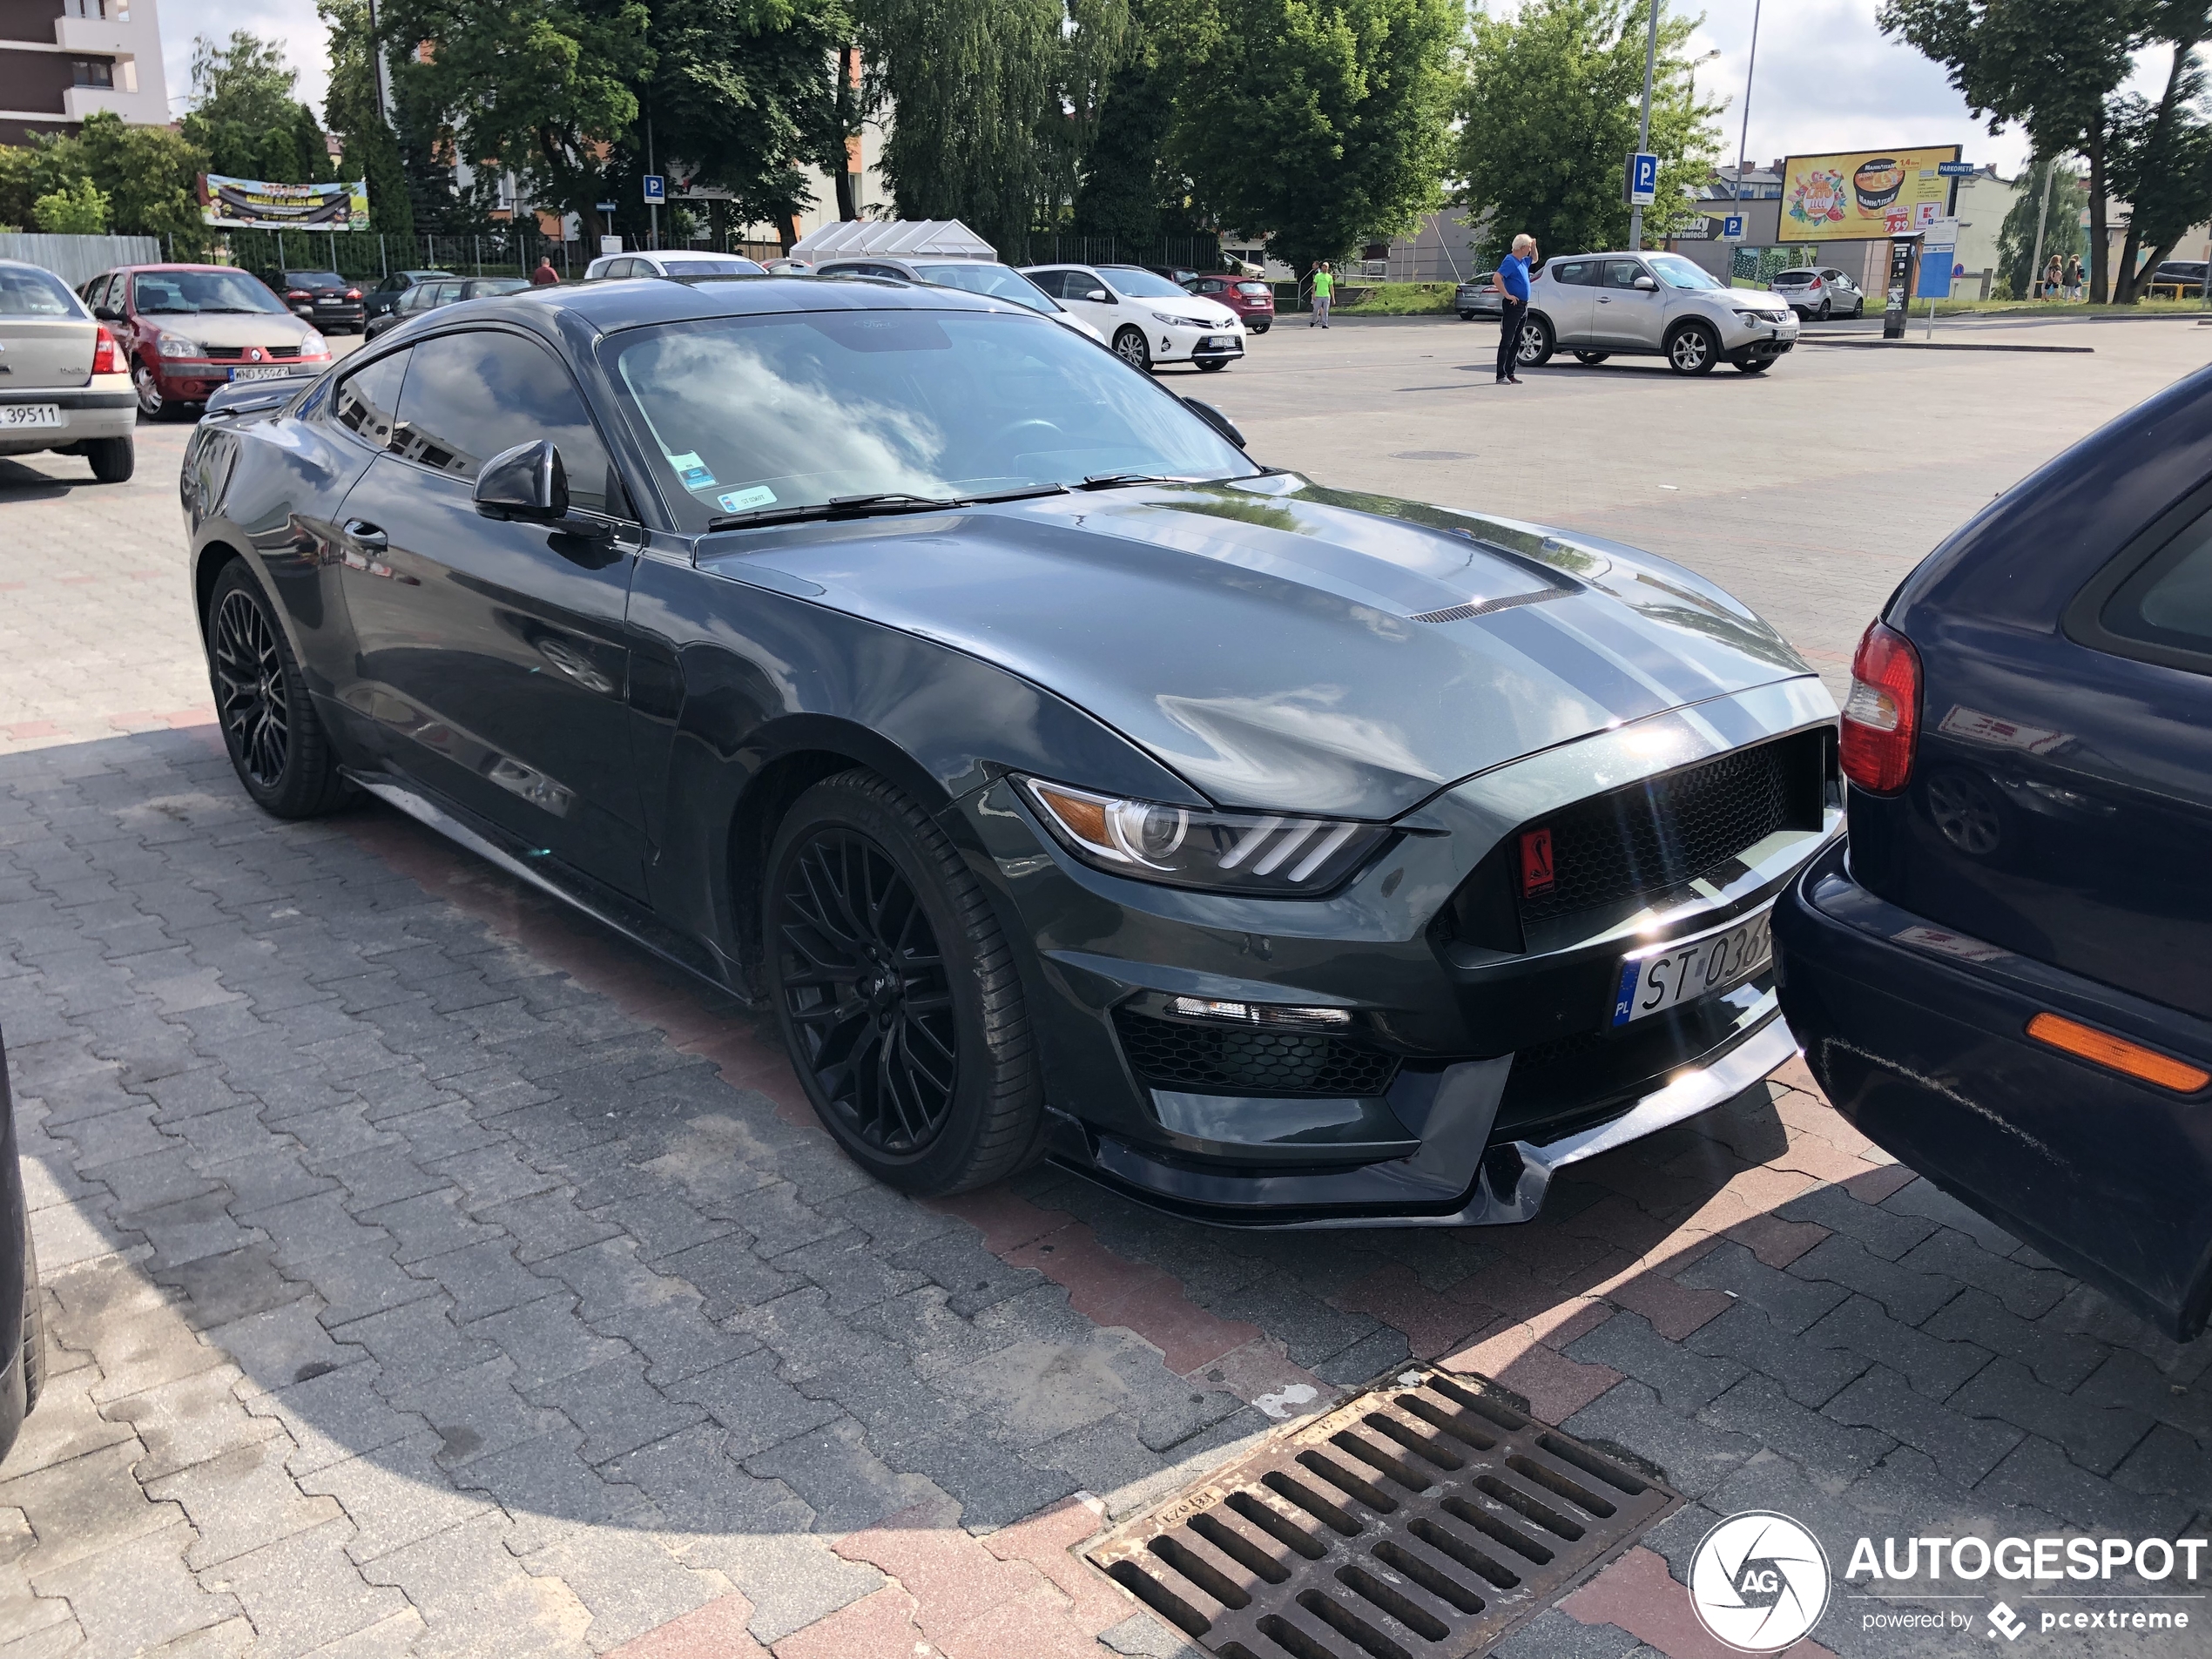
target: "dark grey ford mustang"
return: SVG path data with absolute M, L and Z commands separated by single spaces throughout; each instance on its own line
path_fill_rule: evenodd
M 215 400 L 183 469 L 193 587 L 226 738 L 245 788 L 273 813 L 303 817 L 365 789 L 741 996 L 769 999 L 822 1123 L 877 1177 L 917 1194 L 971 1189 L 1049 1156 L 1150 1204 L 1210 1221 L 1269 1225 L 1463 1224 L 1532 1217 L 1554 1170 L 1728 1099 L 1795 1052 L 1773 993 L 1766 919 L 1775 894 L 1841 827 L 1831 700 L 1780 636 L 1711 583 L 1630 548 L 1477 515 L 1333 489 L 1248 459 L 1233 426 L 1051 320 L 984 297 L 894 283 L 752 279 L 618 281 L 466 304 L 425 314 L 299 388 L 240 388 Z

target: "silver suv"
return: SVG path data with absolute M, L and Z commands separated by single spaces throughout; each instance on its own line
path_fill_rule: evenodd
M 1797 342 L 1799 319 L 1780 297 L 1764 290 L 1731 288 L 1684 257 L 1667 253 L 1600 253 L 1554 258 L 1534 277 L 1517 358 L 1521 366 L 1541 367 L 1558 350 L 1568 350 L 1585 365 L 1595 365 L 1615 354 L 1660 354 L 1680 374 L 1703 374 L 1724 360 L 1747 373 L 1761 373 Z

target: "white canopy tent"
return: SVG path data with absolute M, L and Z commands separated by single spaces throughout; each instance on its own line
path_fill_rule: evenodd
M 790 257 L 816 264 L 831 258 L 871 254 L 998 260 L 997 250 L 960 221 L 859 220 L 830 222 L 809 233 L 792 246 Z

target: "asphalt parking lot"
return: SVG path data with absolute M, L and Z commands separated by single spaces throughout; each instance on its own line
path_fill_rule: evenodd
M 1688 1125 L 1576 1168 L 1538 1222 L 1511 1229 L 1248 1236 L 1165 1221 L 1046 1167 L 991 1192 L 925 1205 L 874 1188 L 817 1130 L 766 1025 L 379 806 L 290 826 L 254 812 L 223 759 L 185 598 L 176 470 L 188 428 L 142 426 L 136 479 L 104 488 L 74 459 L 0 464 L 0 999 L 54 1343 L 50 1391 L 0 1474 L 0 1655 L 696 1655 L 866 1659 L 1195 1652 L 1070 1549 L 1372 1379 L 1420 1359 L 1494 1379 L 1535 1415 L 1658 1468 L 1687 1504 L 1498 1650 L 1521 1659 L 1716 1653 L 1664 1582 L 1720 1515 L 1774 1508 L 1845 1543 L 1863 1534 L 2202 1535 L 2212 1522 L 2212 1339 L 2175 1346 L 1892 1163 L 1829 1111 L 1800 1065 Z M 1166 377 L 1232 415 L 1260 458 L 1337 483 L 1570 525 L 1652 547 L 1729 584 L 1840 684 L 1857 635 L 1912 563 L 1991 496 L 2141 397 L 2212 359 L 2212 329 L 2168 321 L 1972 329 L 1976 342 L 2082 346 L 2090 353 L 1908 353 L 1805 345 L 1764 377 L 1570 363 L 1494 388 L 1484 325 L 1347 321 L 1324 334 L 1288 321 L 1227 373 Z M 1986 1636 L 1875 1629 L 1876 1588 L 1844 1584 L 1805 1655 L 1986 1652 Z M 2087 1634 L 2038 1636 L 2036 1653 L 2110 1650 Z

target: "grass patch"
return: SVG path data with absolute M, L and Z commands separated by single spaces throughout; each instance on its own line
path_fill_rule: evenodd
M 1365 287 L 1365 292 L 1357 305 L 1339 304 L 1333 308 L 1350 315 L 1420 315 L 1453 313 L 1456 284 L 1444 283 L 1385 282 L 1362 285 L 1345 279 L 1345 287 Z

